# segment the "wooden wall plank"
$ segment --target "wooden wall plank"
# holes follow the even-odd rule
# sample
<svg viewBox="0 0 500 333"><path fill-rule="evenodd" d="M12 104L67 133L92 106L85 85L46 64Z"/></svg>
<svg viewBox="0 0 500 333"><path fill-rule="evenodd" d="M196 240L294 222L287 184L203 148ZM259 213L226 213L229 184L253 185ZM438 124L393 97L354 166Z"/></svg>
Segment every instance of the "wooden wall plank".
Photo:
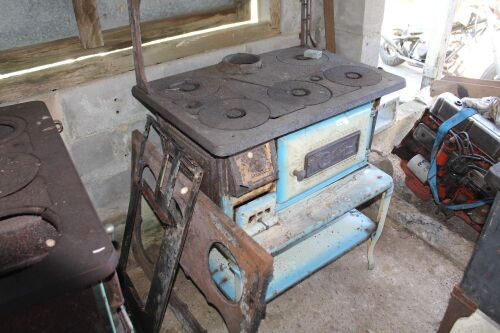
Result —
<svg viewBox="0 0 500 333"><path fill-rule="evenodd" d="M443 80L434 80L431 85L430 95L435 96L439 95L445 92L449 92L461 98L466 97L480 98L484 97L495 96L500 96L500 86L494 85L487 85L487 81L483 84L476 84L468 82L449 81Z"/></svg>
<svg viewBox="0 0 500 333"><path fill-rule="evenodd" d="M281 21L281 0L270 0L270 9L269 7L270 13L270 20L271 28L274 29L280 29Z"/></svg>
<svg viewBox="0 0 500 333"><path fill-rule="evenodd" d="M493 86L500 87L500 81L498 80L491 80L475 79L463 77L455 76L446 76L441 79L441 80L446 81L458 82L463 83L480 84L479 85Z"/></svg>
<svg viewBox="0 0 500 333"><path fill-rule="evenodd" d="M101 29L99 14L97 8L96 0L73 0L73 4L75 16L78 27L81 45L85 49L100 47L104 45L103 35Z"/></svg>
<svg viewBox="0 0 500 333"><path fill-rule="evenodd" d="M334 14L334 0L324 0L323 7L324 5L324 15L325 29L326 49L331 52L336 53L335 37Z"/></svg>
<svg viewBox="0 0 500 333"><path fill-rule="evenodd" d="M101 57L83 60L66 65L5 79L0 81L0 103L8 102L73 86L93 80L120 74L134 69L131 49L129 48ZM271 27L269 22L264 22L199 35L195 38L189 37L142 47L146 66L165 62L216 49L238 45L278 35L280 33Z"/></svg>

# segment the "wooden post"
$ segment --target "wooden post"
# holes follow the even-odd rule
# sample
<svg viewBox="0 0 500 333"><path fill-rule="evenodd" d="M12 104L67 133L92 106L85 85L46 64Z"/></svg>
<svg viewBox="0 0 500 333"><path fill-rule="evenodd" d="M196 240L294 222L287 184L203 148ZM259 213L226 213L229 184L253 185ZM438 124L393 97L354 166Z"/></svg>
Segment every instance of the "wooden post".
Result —
<svg viewBox="0 0 500 333"><path fill-rule="evenodd" d="M271 28L274 29L280 29L281 4L281 0L271 0L270 3L269 8L270 16Z"/></svg>
<svg viewBox="0 0 500 333"><path fill-rule="evenodd" d="M445 61L447 51L448 43L452 28L458 0L442 0L440 1L436 1L431 15L433 15L433 31L429 46L423 71L423 75L421 85L421 90L431 84L433 80L438 79L442 73Z"/></svg>
<svg viewBox="0 0 500 333"><path fill-rule="evenodd" d="M73 4L75 16L77 22L81 44L83 49L94 48L104 46L104 42L100 23L99 14L97 9L96 0L73 0Z"/></svg>
<svg viewBox="0 0 500 333"><path fill-rule="evenodd" d="M334 0L324 0L324 11L325 31L326 47L327 51L334 53L336 52L335 37L334 14Z"/></svg>
<svg viewBox="0 0 500 333"><path fill-rule="evenodd" d="M236 4L237 8L237 12L238 20L241 21L246 21L251 19L251 0L238 0Z"/></svg>

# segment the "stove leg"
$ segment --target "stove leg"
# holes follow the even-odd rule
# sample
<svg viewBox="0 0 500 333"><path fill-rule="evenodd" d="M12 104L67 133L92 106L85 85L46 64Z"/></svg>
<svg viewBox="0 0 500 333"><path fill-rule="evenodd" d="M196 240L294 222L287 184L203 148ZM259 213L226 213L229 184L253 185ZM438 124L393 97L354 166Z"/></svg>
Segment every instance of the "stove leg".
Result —
<svg viewBox="0 0 500 333"><path fill-rule="evenodd" d="M377 219L377 228L375 233L371 237L368 241L368 255L367 253L368 261L368 269L371 270L375 267L374 254L374 249L376 244L382 233L393 191L393 185L385 192L384 192L379 200L379 209Z"/></svg>

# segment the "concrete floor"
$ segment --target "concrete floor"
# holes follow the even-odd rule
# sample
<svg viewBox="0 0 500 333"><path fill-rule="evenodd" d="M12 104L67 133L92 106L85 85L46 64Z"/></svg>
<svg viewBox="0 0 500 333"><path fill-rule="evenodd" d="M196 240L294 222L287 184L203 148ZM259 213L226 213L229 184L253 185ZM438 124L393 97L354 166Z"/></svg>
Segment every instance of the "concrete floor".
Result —
<svg viewBox="0 0 500 333"><path fill-rule="evenodd" d="M373 271L367 270L366 253L366 244L362 245L324 268L268 304L266 318L262 321L259 332L435 332L445 311L450 293L454 285L461 279L462 271L450 261L421 240L396 223L389 220L382 237L377 245L376 256L377 265ZM176 293L189 305L191 310L208 332L226 332L225 325L215 309L208 305L196 287L180 272L175 284ZM172 313L168 310L164 324L163 332L183 332Z"/></svg>

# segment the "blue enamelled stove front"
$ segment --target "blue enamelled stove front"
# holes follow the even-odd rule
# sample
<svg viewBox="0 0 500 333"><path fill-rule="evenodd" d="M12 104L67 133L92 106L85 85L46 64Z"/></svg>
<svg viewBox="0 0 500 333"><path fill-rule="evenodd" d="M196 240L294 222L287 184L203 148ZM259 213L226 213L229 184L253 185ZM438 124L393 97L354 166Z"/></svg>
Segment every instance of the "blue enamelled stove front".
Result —
<svg viewBox="0 0 500 333"><path fill-rule="evenodd" d="M229 198L223 198L223 208L228 215L274 258L274 273L266 294L267 302L327 264L368 240L368 266L372 269L374 264L373 253L374 247L382 231L393 187L392 178L369 163L368 159L376 113L368 103L279 138L275 140L277 160L278 176L275 186L271 191L240 206L235 206ZM237 301L240 295L241 275L236 263L221 251L212 251L209 256L210 269L213 273L212 278L219 289L229 300ZM377 197L380 201L378 218L373 221L355 208Z"/></svg>

